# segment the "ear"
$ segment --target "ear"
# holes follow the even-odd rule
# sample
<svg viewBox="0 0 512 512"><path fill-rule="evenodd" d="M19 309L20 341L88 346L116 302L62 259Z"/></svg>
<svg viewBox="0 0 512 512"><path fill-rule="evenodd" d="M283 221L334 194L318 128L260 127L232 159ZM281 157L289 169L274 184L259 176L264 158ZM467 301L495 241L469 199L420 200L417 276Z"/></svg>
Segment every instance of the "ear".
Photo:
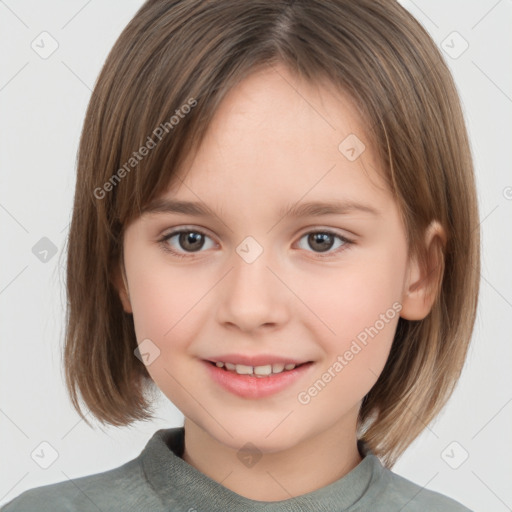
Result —
<svg viewBox="0 0 512 512"><path fill-rule="evenodd" d="M133 313L130 300L129 294L129 290L125 271L124 267L123 256L121 255L119 263L115 269L113 278L116 289L118 292L121 302L123 306L123 310L127 313Z"/></svg>
<svg viewBox="0 0 512 512"><path fill-rule="evenodd" d="M402 309L399 313L401 317L408 320L422 320L429 314L442 284L444 269L444 251L446 244L446 234L439 221L432 221L425 233L424 242L425 263L422 264L419 258L415 257L409 259L408 266L402 297Z"/></svg>

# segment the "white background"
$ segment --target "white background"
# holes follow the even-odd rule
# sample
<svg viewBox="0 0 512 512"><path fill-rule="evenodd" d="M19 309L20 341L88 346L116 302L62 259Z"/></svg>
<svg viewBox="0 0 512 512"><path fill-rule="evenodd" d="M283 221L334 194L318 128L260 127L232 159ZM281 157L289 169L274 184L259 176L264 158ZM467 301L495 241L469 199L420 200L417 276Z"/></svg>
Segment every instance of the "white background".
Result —
<svg viewBox="0 0 512 512"><path fill-rule="evenodd" d="M157 420L124 428L89 428L72 408L65 389L61 361L65 308L64 274L65 258L64 248L71 212L74 191L76 151L87 104L99 70L117 37L143 1L52 1L0 0L0 171L1 266L0 271L0 435L0 504L7 503L26 489L113 469L138 455L156 429L182 425L182 414L161 394ZM401 1L422 24L441 48L448 43L456 52L464 41L451 33L455 30L470 46L457 59L445 54L459 89L469 129L476 168L483 240L480 305L472 344L460 383L447 406L405 453L393 470L418 484L450 496L476 511L512 511L512 388L510 319L512 315L512 228L512 194L511 149L512 145L511 0ZM53 445L59 457L48 469L41 469L30 456L43 440ZM49 32L59 45L54 54L43 60L30 46L43 30ZM57 253L44 264L32 252L33 246L45 236L56 246ZM457 470L446 464L446 448L456 441L451 460L461 459L463 448L470 456Z"/></svg>

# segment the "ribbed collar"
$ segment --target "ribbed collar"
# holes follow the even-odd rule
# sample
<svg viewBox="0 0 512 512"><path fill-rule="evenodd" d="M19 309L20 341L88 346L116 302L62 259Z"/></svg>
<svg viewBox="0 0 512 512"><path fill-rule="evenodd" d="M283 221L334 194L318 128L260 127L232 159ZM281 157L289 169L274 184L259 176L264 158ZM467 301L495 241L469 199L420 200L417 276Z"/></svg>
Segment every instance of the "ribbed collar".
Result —
<svg viewBox="0 0 512 512"><path fill-rule="evenodd" d="M267 502L248 499L232 491L205 475L181 458L184 447L184 427L157 430L139 456L142 462L144 471L149 482L164 504L174 507L179 506L179 510L207 510L211 512L223 512L227 510L246 511L283 512L302 512L343 511L355 504L366 505L373 502L378 496L380 485L376 485L383 476L384 468L378 458L363 443L358 443L358 448L363 459L358 465L342 478L322 488L287 500Z"/></svg>

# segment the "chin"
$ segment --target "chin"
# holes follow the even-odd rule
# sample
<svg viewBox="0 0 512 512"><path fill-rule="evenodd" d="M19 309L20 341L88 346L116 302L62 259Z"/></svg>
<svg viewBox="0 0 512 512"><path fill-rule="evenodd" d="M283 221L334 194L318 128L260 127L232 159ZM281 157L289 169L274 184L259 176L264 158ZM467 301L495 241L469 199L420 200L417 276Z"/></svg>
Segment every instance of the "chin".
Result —
<svg viewBox="0 0 512 512"><path fill-rule="evenodd" d="M234 450L238 450L250 443L263 453L270 453L282 451L292 448L296 445L306 436L305 432L301 433L299 426L290 422L286 425L287 420L280 424L280 423L286 415L282 415L277 421L259 421L252 417L241 419L225 421L224 425L228 432L225 430L214 421L210 421L206 424L200 424L201 428L208 433L207 434L218 442Z"/></svg>

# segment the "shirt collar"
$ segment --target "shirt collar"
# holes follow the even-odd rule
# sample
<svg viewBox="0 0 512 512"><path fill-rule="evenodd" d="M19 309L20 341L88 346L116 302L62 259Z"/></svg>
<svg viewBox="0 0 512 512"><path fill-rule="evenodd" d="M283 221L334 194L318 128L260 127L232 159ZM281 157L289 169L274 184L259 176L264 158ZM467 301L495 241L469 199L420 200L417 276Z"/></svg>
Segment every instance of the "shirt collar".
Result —
<svg viewBox="0 0 512 512"><path fill-rule="evenodd" d="M358 442L358 448L363 459L357 466L339 480L314 491L282 501L267 502L248 499L232 491L205 475L182 459L184 444L184 427L157 430L140 455L144 471L149 482L164 503L170 506L178 505L184 510L201 510L206 509L210 512L223 512L227 510L240 510L274 512L311 511L319 512L323 511L344 510L353 505L363 498L372 501L377 490L374 484L381 478L384 469L380 461L363 442Z"/></svg>

